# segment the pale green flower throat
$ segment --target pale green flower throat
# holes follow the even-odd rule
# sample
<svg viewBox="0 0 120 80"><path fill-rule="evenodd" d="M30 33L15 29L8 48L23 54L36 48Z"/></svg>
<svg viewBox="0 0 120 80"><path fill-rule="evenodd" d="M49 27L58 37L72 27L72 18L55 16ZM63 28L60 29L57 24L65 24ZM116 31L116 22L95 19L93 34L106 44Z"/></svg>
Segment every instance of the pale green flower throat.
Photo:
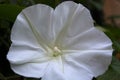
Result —
<svg viewBox="0 0 120 80"><path fill-rule="evenodd" d="M53 50L53 54L52 55L53 57L57 57L62 54L62 52L56 45Z"/></svg>

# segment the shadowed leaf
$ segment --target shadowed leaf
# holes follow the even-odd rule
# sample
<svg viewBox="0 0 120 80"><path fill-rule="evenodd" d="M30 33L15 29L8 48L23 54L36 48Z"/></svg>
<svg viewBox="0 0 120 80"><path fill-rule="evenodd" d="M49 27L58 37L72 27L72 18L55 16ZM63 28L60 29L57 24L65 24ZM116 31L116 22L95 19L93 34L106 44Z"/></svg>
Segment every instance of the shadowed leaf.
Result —
<svg viewBox="0 0 120 80"><path fill-rule="evenodd" d="M13 22L14 22L15 19L18 14L18 13L24 8L16 5L4 4L0 4L0 19L7 20Z"/></svg>

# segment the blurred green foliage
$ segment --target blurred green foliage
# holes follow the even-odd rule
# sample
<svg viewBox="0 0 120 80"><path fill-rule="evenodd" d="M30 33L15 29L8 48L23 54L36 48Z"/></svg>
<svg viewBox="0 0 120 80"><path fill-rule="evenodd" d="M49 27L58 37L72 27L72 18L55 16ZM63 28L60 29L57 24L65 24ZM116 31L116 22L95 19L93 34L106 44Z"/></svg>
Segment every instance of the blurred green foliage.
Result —
<svg viewBox="0 0 120 80"><path fill-rule="evenodd" d="M24 7L16 5L8 4L1 4L0 7L0 19L2 20L6 20L11 22L15 22L14 21L17 15Z"/></svg>
<svg viewBox="0 0 120 80"><path fill-rule="evenodd" d="M25 78L21 76L17 76L19 75L14 74L10 68L8 61L6 59L6 55L9 49L11 43L10 40L10 33L11 29L16 17L21 10L28 6L29 6L40 3L49 5L50 6L54 8L61 2L66 0L0 0L0 80L37 80L39 79ZM113 46L114 50L113 59L111 64L108 70L105 74L102 75L95 79L94 77L94 80L120 80L120 60L115 57L117 55L115 54L120 54L120 29L115 26L108 25L104 22L103 17L103 10L102 12L103 4L103 0L74 0L75 2L80 3L81 3L89 9L90 9L93 17L96 22L97 25L96 26L100 28L102 30L110 37L113 42ZM112 19L115 18L119 18L120 16L116 15L118 16L113 16L109 17ZM115 24L114 22L113 24Z"/></svg>

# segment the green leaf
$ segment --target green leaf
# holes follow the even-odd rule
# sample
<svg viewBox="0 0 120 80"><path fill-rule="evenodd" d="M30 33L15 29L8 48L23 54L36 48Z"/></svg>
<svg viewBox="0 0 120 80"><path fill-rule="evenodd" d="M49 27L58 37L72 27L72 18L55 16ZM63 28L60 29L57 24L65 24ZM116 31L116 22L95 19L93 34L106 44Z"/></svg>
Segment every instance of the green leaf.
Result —
<svg viewBox="0 0 120 80"><path fill-rule="evenodd" d="M61 1L61 0L55 0L55 7L62 2Z"/></svg>
<svg viewBox="0 0 120 80"><path fill-rule="evenodd" d="M120 74L116 73L113 69L109 69L109 71L108 71L103 75L97 78L97 80L120 80Z"/></svg>
<svg viewBox="0 0 120 80"><path fill-rule="evenodd" d="M89 1L93 6L99 10L102 10L103 5L99 2L97 2L93 0L89 0Z"/></svg>
<svg viewBox="0 0 120 80"><path fill-rule="evenodd" d="M120 74L120 62L117 58L113 57L111 65L110 65L112 69L113 69L118 73Z"/></svg>
<svg viewBox="0 0 120 80"><path fill-rule="evenodd" d="M24 8L17 5L5 4L0 4L0 19L7 20L13 22L15 22L13 21L17 18L16 17L20 12L20 11Z"/></svg>
<svg viewBox="0 0 120 80"><path fill-rule="evenodd" d="M118 52L120 52L120 41L113 40L113 48Z"/></svg>
<svg viewBox="0 0 120 80"><path fill-rule="evenodd" d="M120 80L120 61L118 60L114 57L113 56L112 62L107 72L104 74L98 77L97 80Z"/></svg>
<svg viewBox="0 0 120 80"><path fill-rule="evenodd" d="M58 5L58 2L56 1L55 3L55 0L34 0L36 3L45 4L50 6L54 8L56 7L56 2L57 2Z"/></svg>

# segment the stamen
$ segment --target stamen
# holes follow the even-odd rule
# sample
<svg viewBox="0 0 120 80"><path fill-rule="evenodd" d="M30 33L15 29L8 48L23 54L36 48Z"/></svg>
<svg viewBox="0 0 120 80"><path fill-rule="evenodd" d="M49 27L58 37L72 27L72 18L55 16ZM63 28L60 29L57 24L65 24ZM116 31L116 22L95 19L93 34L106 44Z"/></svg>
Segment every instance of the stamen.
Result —
<svg viewBox="0 0 120 80"><path fill-rule="evenodd" d="M61 50L57 47L55 45L54 50L55 51L59 53L61 53Z"/></svg>
<svg viewBox="0 0 120 80"><path fill-rule="evenodd" d="M60 55L61 53L61 51L56 45L53 50L53 57L56 57Z"/></svg>
<svg viewBox="0 0 120 80"><path fill-rule="evenodd" d="M53 49L53 54L52 55L54 59L58 62L58 65L60 65L60 68L64 74L64 65L62 52L56 45Z"/></svg>

